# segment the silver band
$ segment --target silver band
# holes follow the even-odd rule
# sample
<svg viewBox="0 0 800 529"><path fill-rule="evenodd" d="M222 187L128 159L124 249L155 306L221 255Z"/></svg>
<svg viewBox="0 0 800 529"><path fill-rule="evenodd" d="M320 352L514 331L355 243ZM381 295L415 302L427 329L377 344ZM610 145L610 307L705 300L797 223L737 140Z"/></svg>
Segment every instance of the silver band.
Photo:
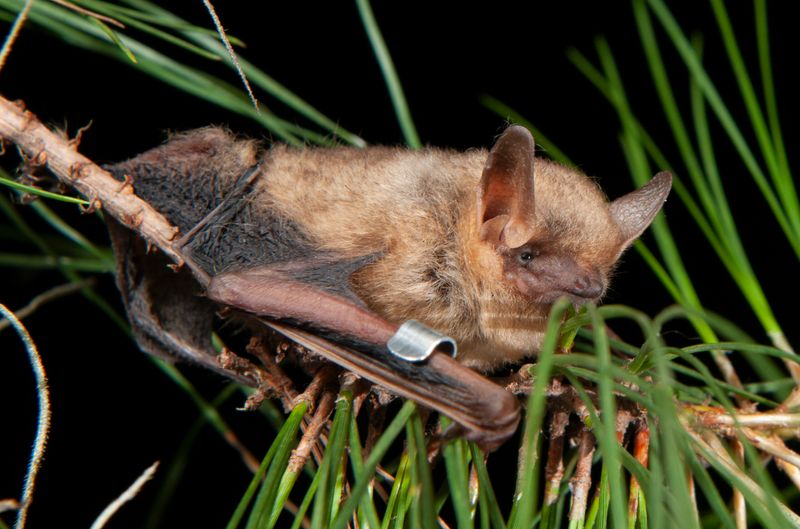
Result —
<svg viewBox="0 0 800 529"><path fill-rule="evenodd" d="M408 320L400 326L396 332L387 343L387 347L392 354L404 360L411 362L418 362L427 359L437 347L444 344L452 351L451 355L455 358L457 351L457 345L453 339L434 330L414 320Z"/></svg>

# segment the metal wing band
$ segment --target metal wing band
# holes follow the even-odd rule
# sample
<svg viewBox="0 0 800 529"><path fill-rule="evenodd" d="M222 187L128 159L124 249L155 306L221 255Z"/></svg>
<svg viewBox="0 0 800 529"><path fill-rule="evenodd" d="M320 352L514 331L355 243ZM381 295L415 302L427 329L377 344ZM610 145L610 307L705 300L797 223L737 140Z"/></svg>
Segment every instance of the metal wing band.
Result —
<svg viewBox="0 0 800 529"><path fill-rule="evenodd" d="M387 344L388 349L394 356L410 362L418 362L426 360L438 347L444 346L443 351L449 349L451 356L455 357L457 352L457 345L453 339L430 328L415 320L408 320L399 327Z"/></svg>

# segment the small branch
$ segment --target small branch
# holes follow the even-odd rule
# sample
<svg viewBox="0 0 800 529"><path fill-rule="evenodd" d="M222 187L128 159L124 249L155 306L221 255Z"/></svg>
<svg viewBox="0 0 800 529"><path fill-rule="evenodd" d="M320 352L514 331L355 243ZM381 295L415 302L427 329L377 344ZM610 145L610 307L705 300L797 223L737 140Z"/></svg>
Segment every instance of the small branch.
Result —
<svg viewBox="0 0 800 529"><path fill-rule="evenodd" d="M633 456L644 468L648 468L649 458L650 430L645 418L638 423L633 442ZM631 474L628 510L629 519L634 519L638 516L639 502L639 496L641 491L641 487L636 477Z"/></svg>
<svg viewBox="0 0 800 529"><path fill-rule="evenodd" d="M737 529L747 529L747 516L745 499L742 493L738 488L733 487L732 504L736 526ZM739 465L744 464L744 445L737 439L733 439L731 442L733 450L736 456L736 460Z"/></svg>
<svg viewBox="0 0 800 529"><path fill-rule="evenodd" d="M796 488L800 491L800 469L793 465L780 458L775 458L775 462L777 467L793 482Z"/></svg>
<svg viewBox="0 0 800 529"><path fill-rule="evenodd" d="M261 363L261 374L264 378L263 381L276 390L282 402L287 413L292 409L298 396L298 393L292 381L278 365L275 357L269 350L267 346L260 337L254 336L250 341L246 348L248 353L256 357Z"/></svg>
<svg viewBox="0 0 800 529"><path fill-rule="evenodd" d="M336 394L331 391L325 391L319 400L317 408L304 433L298 445L292 453L289 460L287 471L294 473L299 473L308 460L312 450L316 445L323 427L327 424L327 420L334 407L336 398Z"/></svg>
<svg viewBox="0 0 800 529"><path fill-rule="evenodd" d="M750 413L731 415L722 408L703 406L687 405L683 408L691 412L696 422L703 427L713 429L728 429L737 425L741 427L774 429L779 428L795 428L800 427L800 413L765 412L761 413Z"/></svg>
<svg viewBox="0 0 800 529"><path fill-rule="evenodd" d="M140 491L143 487L154 475L160 462L156 461L141 474L134 483L110 504L105 508L92 525L90 529L100 529L105 526L112 516L126 503L132 500Z"/></svg>
<svg viewBox="0 0 800 529"><path fill-rule="evenodd" d="M278 390L269 384L269 375L265 371L248 360L239 356L225 346L215 359L221 368L251 382L255 390L247 399L244 405L241 409L247 411L253 411L257 409L264 400L277 396L279 394ZM284 402L285 406L289 404Z"/></svg>
<svg viewBox="0 0 800 529"><path fill-rule="evenodd" d="M565 410L558 410L553 415L550 425L550 440L548 448L547 461L545 469L545 486L544 505L554 505L560 496L560 488L565 469L563 459L564 434L569 421L569 413Z"/></svg>
<svg viewBox="0 0 800 529"><path fill-rule="evenodd" d="M800 469L800 454L790 449L779 439L773 436L771 437L765 436L748 428L744 428L740 430L754 447L775 457L781 459L794 466Z"/></svg>
<svg viewBox="0 0 800 529"><path fill-rule="evenodd" d="M338 371L333 365L325 365L317 371L312 380L303 392L295 397L291 407L293 407L302 402L307 402L309 410L313 410L315 404L320 394L331 382L336 376Z"/></svg>
<svg viewBox="0 0 800 529"><path fill-rule="evenodd" d="M581 433L578 449L579 451L579 456L574 475L570 481L572 492L572 498L569 515L569 519L571 523L581 523L585 518L589 492L591 485L591 474L592 460L595 448L595 440L593 435L588 429L584 429Z"/></svg>
<svg viewBox="0 0 800 529"><path fill-rule="evenodd" d="M161 214L134 194L131 186L122 185L108 173L80 154L63 138L48 129L30 112L25 110L22 104L15 104L0 96L0 137L9 140L18 146L29 158L47 166L60 180L74 188L96 207L101 207L127 227L137 232L149 243L156 246L178 265L183 265L183 259L171 244L178 232Z"/></svg>
<svg viewBox="0 0 800 529"><path fill-rule="evenodd" d="M36 378L39 407L39 414L37 426L37 431L20 502L15 529L23 529L25 524L35 488L35 481L41 466L51 422L51 413L47 377L38 351L28 332L15 315L0 303L0 315L10 321L23 342Z"/></svg>
<svg viewBox="0 0 800 529"><path fill-rule="evenodd" d="M745 487L764 504L766 505L768 501L766 495L766 491L751 478L744 473L730 456L720 440L712 433L707 431L704 437L690 429L686 429L689 435L695 443L700 455L709 461L715 461L729 472L737 477L740 483L734 485L737 487L741 486ZM781 502L775 502L783 515L796 527L800 527L800 517Z"/></svg>

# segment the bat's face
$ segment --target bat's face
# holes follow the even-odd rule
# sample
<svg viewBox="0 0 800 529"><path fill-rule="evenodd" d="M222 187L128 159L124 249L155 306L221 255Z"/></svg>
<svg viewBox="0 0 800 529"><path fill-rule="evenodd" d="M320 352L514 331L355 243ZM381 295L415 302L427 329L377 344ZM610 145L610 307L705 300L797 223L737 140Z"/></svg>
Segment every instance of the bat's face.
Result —
<svg viewBox="0 0 800 529"><path fill-rule="evenodd" d="M593 181L576 170L542 159L535 159L533 138L525 128L512 126L499 139L489 154L477 193L477 232L484 251L493 253L498 265L489 268L501 269L502 282L533 304L550 304L563 295L577 304L599 300L607 288L608 277L620 255L646 228L660 209L670 188L671 178L666 174L659 175L643 188L610 203Z"/></svg>
<svg viewBox="0 0 800 529"><path fill-rule="evenodd" d="M468 251L470 260L481 271L482 333L505 361L514 361L539 349L550 306L560 297L567 297L576 305L599 301L607 288L610 275L619 257L649 225L662 206L671 187L671 176L662 172L643 187L610 203L595 183L580 172L543 159L535 159L533 138L525 128L512 126L505 131L490 152L476 194L476 241ZM497 358L476 358L466 363L485 368L497 363Z"/></svg>
<svg viewBox="0 0 800 529"><path fill-rule="evenodd" d="M598 267L591 264L579 264L574 257L553 252L547 245L542 245L532 242L517 248L498 248L498 254L501 258L504 280L525 298L536 304L552 304L560 297L565 296L569 298L577 305L592 301L598 301L605 292L607 285L607 275Z"/></svg>
<svg viewBox="0 0 800 529"><path fill-rule="evenodd" d="M527 199L533 203L533 213L526 218L526 225L530 227L528 240L514 247L502 239L498 245L486 240L492 246L501 269L503 282L530 303L551 305L558 297L567 296L575 305L598 301L606 291L611 273L620 255L629 243L611 212L610 204L594 182L575 170L544 160L535 160L534 191Z"/></svg>

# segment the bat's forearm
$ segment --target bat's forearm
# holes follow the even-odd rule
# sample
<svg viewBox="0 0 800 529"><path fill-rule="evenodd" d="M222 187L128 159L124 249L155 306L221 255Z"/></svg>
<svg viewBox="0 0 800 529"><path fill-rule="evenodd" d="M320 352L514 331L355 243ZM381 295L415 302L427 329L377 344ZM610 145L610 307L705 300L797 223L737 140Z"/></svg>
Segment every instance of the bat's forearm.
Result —
<svg viewBox="0 0 800 529"><path fill-rule="evenodd" d="M373 313L341 297L330 294L325 291L290 279L280 272L267 269L256 269L218 275L212 278L207 290L208 297L220 303L260 315L276 319L286 319L302 322L307 322L318 328L332 331L368 344L385 345L397 331L397 326L387 322Z"/></svg>

